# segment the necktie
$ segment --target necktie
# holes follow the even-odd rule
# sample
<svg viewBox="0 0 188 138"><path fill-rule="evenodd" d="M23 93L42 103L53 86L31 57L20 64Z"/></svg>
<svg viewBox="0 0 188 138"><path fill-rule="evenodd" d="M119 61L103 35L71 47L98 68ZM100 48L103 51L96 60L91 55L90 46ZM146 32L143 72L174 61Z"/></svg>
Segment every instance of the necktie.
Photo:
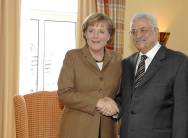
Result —
<svg viewBox="0 0 188 138"><path fill-rule="evenodd" d="M140 62L139 63L137 71L135 77L135 88L137 88L140 84L143 76L145 72L145 61L147 58L147 56L146 55L142 55L141 58Z"/></svg>

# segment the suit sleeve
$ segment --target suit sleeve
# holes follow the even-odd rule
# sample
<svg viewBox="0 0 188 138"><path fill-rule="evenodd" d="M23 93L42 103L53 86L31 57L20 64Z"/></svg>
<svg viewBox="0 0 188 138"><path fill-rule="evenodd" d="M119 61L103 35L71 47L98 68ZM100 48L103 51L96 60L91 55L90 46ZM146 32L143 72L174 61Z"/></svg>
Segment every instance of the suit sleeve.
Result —
<svg viewBox="0 0 188 138"><path fill-rule="evenodd" d="M122 100L123 96L123 91L124 87L123 87L125 83L126 82L124 82L126 78L125 75L125 60L123 60L122 63L122 74L120 86L116 97L115 100L118 106L119 110L119 112L117 116L116 115L116 119L119 120L121 117L123 113L123 111L122 108L123 110L122 106L123 98Z"/></svg>
<svg viewBox="0 0 188 138"><path fill-rule="evenodd" d="M181 65L180 66L175 79L174 86L174 107L173 124L173 129L172 138L188 138L188 58L186 57L183 61Z"/></svg>
<svg viewBox="0 0 188 138"><path fill-rule="evenodd" d="M96 91L85 93L80 92L75 90L74 81L75 81L74 68L74 62L75 62L70 52L68 52L65 57L63 64L63 66L60 73L58 81L58 94L60 102L63 102L63 104L70 108L84 112L94 115L96 112L96 111L95 107L98 100L101 96L97 94L97 92Z"/></svg>

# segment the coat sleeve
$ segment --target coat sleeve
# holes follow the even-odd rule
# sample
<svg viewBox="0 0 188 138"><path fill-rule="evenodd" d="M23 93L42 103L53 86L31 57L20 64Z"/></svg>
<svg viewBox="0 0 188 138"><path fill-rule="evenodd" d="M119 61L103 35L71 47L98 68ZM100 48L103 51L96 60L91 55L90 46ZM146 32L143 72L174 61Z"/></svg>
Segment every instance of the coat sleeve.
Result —
<svg viewBox="0 0 188 138"><path fill-rule="evenodd" d="M97 93L99 92L94 91L86 93L83 93L75 90L74 81L75 81L74 68L74 60L69 51L67 53L65 56L65 57L61 71L59 76L58 83L58 92L59 100L63 102L63 104L70 108L84 112L94 115L96 113L96 109L95 107L98 100L98 99L102 97L102 96Z"/></svg>
<svg viewBox="0 0 188 138"><path fill-rule="evenodd" d="M174 84L174 106L173 123L173 130L172 137L175 138L188 138L188 58L186 57L182 62L177 73Z"/></svg>

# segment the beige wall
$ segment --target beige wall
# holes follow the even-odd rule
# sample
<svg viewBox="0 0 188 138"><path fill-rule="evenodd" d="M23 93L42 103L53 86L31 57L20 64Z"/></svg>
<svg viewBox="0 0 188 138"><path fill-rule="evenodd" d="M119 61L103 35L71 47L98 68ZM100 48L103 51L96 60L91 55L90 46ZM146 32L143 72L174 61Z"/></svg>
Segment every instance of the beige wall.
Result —
<svg viewBox="0 0 188 138"><path fill-rule="evenodd" d="M188 1L186 0L127 0L126 4L125 23L125 38L124 57L126 57L136 51L136 50L132 44L131 44L129 36L129 26L130 18L136 13L142 11L150 12L156 16L158 20L158 24L160 32L161 31L167 31L171 33L170 37L167 43L167 47L176 50L180 51L188 55L188 41L187 43L188 37L188 6Z"/></svg>

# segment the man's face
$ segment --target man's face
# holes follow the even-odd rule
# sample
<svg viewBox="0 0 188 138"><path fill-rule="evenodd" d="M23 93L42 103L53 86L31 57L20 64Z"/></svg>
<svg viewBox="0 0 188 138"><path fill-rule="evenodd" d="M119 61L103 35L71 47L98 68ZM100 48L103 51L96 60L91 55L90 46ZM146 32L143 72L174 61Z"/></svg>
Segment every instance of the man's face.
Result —
<svg viewBox="0 0 188 138"><path fill-rule="evenodd" d="M145 53L149 51L156 43L158 40L158 28L153 27L148 19L144 18L140 18L140 19L135 20L132 25L131 28L131 32L130 30L131 37L136 48L143 53Z"/></svg>

